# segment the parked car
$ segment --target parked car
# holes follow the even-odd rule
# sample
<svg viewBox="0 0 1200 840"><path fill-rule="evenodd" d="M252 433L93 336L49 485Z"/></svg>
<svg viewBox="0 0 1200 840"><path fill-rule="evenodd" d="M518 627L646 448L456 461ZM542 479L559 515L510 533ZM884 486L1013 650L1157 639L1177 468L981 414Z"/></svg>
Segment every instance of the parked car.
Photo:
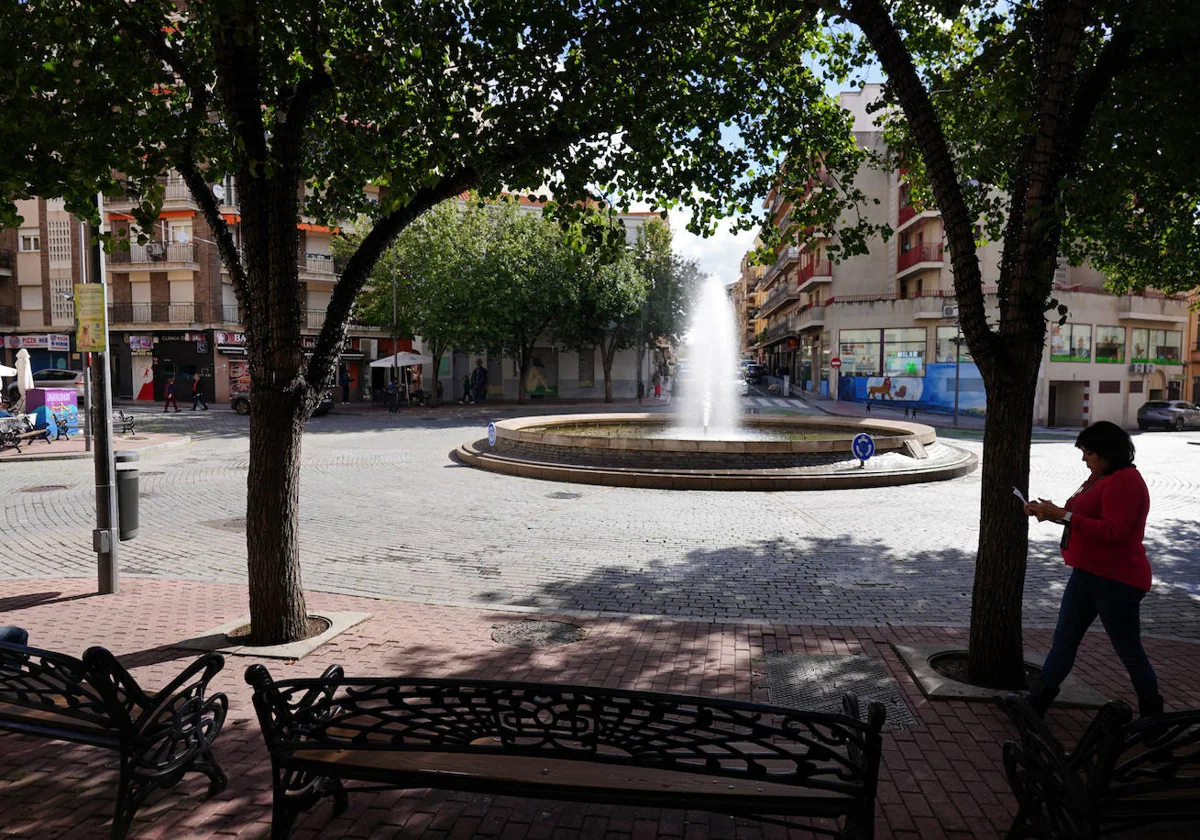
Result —
<svg viewBox="0 0 1200 840"><path fill-rule="evenodd" d="M68 388L74 385L78 397L82 398L85 392L84 375L82 371L52 368L35 371L33 375L35 388Z"/></svg>
<svg viewBox="0 0 1200 840"><path fill-rule="evenodd" d="M1149 401L1142 405L1137 413L1138 428L1144 431L1152 427L1159 427L1180 432L1186 428L1200 428L1200 410L1194 405L1182 400L1173 400L1169 401Z"/></svg>
<svg viewBox="0 0 1200 840"><path fill-rule="evenodd" d="M767 369L765 364L753 363L745 364L744 371L746 380L751 383L758 384L765 381Z"/></svg>
<svg viewBox="0 0 1200 840"><path fill-rule="evenodd" d="M242 393L231 396L231 408L240 415L247 416L250 412L250 393ZM323 415L329 411L335 403L334 396L332 390L327 390L312 415L314 417Z"/></svg>

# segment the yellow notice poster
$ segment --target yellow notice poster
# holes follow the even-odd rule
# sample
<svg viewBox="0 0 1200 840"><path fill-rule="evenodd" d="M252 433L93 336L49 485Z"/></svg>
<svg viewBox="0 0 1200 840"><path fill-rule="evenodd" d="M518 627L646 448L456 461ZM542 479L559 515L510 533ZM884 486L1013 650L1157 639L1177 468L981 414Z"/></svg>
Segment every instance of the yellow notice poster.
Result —
<svg viewBox="0 0 1200 840"><path fill-rule="evenodd" d="M106 352L105 307L105 289L103 285L97 284L76 284L74 297L75 309L77 351L82 352Z"/></svg>

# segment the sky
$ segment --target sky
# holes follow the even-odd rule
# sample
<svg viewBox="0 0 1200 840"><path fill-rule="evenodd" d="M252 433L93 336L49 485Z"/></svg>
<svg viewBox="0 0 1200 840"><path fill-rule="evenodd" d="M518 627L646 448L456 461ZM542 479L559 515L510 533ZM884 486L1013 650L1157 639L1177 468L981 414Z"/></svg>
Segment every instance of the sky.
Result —
<svg viewBox="0 0 1200 840"><path fill-rule="evenodd" d="M698 237L685 228L691 216L686 211L672 210L670 216L673 249L679 256L696 261L702 274L716 274L726 286L740 276L740 261L744 254L754 245L755 230L741 231L735 235L730 230L730 222L725 220L713 236L706 238Z"/></svg>

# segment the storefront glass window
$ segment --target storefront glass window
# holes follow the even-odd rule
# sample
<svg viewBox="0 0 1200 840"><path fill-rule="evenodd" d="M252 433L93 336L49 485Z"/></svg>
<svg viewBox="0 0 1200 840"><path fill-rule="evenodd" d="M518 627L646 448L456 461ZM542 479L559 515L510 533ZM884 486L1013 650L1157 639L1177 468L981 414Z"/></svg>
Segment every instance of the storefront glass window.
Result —
<svg viewBox="0 0 1200 840"><path fill-rule="evenodd" d="M1056 325L1051 326L1051 349L1050 360L1054 362L1089 362L1091 358L1091 325L1072 324Z"/></svg>
<svg viewBox="0 0 1200 840"><path fill-rule="evenodd" d="M1153 330L1150 334L1151 362L1158 364L1178 365L1182 361L1182 331Z"/></svg>
<svg viewBox="0 0 1200 840"><path fill-rule="evenodd" d="M955 362L955 336L960 334L956 327L944 327L938 326L937 333L936 362L951 363ZM959 350L959 361L968 362L972 361L966 340L962 337Z"/></svg>
<svg viewBox="0 0 1200 840"><path fill-rule="evenodd" d="M1125 354L1125 327L1097 326L1096 331L1096 354L1095 361L1099 363L1124 364Z"/></svg>
<svg viewBox="0 0 1200 840"><path fill-rule="evenodd" d="M923 377L926 348L927 332L926 328L905 328L884 330L884 375L896 376Z"/></svg>
<svg viewBox="0 0 1200 840"><path fill-rule="evenodd" d="M860 330L840 330L839 335L839 355L842 361L841 376L874 376L880 374L880 331L876 329Z"/></svg>
<svg viewBox="0 0 1200 840"><path fill-rule="evenodd" d="M1130 361L1134 363L1144 363L1150 361L1149 354L1149 330L1145 329L1132 329L1132 348Z"/></svg>

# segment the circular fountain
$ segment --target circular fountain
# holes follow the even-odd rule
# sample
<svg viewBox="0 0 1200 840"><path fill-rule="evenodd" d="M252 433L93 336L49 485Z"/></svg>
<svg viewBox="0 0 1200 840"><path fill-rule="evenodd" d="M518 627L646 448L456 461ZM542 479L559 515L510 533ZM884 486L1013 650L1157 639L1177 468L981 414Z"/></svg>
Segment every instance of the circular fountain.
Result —
<svg viewBox="0 0 1200 840"><path fill-rule="evenodd" d="M732 308L721 283L713 278L706 284L694 314L687 346L687 374L679 379L671 413L621 413L566 415L515 418L494 422L487 438L461 445L453 455L468 465L512 475L568 482L667 489L789 490L884 486L951 479L973 471L977 461L973 454L939 442L933 427L909 422L818 415L742 415L739 406L737 344ZM853 455L850 444L860 432L872 435L876 455L864 463Z"/></svg>

